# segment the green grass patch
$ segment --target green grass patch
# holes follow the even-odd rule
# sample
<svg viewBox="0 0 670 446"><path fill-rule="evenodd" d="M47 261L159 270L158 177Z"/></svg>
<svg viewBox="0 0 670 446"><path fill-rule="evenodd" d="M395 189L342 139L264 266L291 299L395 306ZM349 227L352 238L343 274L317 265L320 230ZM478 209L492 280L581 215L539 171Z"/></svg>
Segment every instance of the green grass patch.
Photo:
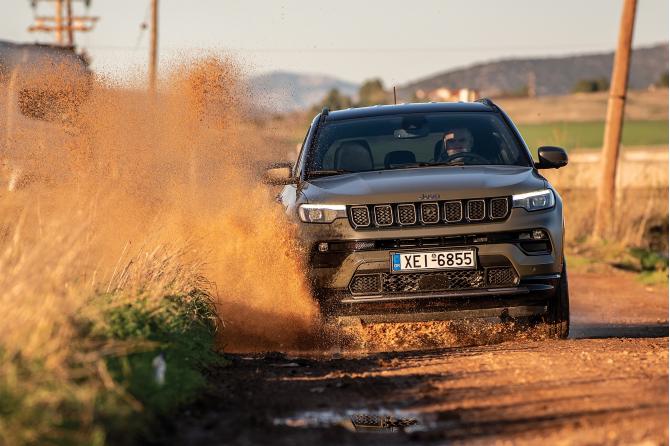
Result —
<svg viewBox="0 0 670 446"><path fill-rule="evenodd" d="M42 363L17 356L9 357L0 349L0 398L0 444L80 445L132 444L144 438L151 438L151 430L158 419L197 397L206 385L204 371L207 367L224 361L215 351L216 317L208 295L197 290L185 295L164 297L158 300L138 297L122 305L114 294L92 297L90 305L101 307L103 316L100 320L83 317L77 321L79 331L67 371L61 376L56 376ZM157 381L156 360L161 355L166 365L163 383ZM100 358L100 348L108 352L102 355L105 368L87 361L87 356Z"/></svg>
<svg viewBox="0 0 670 446"><path fill-rule="evenodd" d="M637 278L640 282L646 285L661 285L668 286L668 270L664 271L644 271L639 274Z"/></svg>
<svg viewBox="0 0 670 446"><path fill-rule="evenodd" d="M578 270L580 271L587 270L593 265L597 262L592 258L587 256L572 254L565 254L566 262L570 269Z"/></svg>
<svg viewBox="0 0 670 446"><path fill-rule="evenodd" d="M518 128L532 152L541 145L556 145L567 149L582 148L601 148L603 143L604 121L594 122L557 122L519 125ZM622 141L624 146L668 145L668 120L649 120L647 121L625 121L623 130Z"/></svg>
<svg viewBox="0 0 670 446"><path fill-rule="evenodd" d="M112 437L127 437L136 433L145 433L156 417L170 412L180 405L192 400L207 383L202 371L205 367L221 362L220 356L214 351L215 333L215 316L206 297L195 292L188 296L166 296L159 309L151 308L147 301L139 299L131 304L108 311L106 315L107 324L102 331L103 336L124 342L150 343L151 347L145 351L109 358L107 365L114 380L133 398L143 406L140 416L135 416L130 407L120 407L116 404L101 403L101 411L104 415L106 425ZM161 361L160 356L166 365L163 384L157 381L155 361Z"/></svg>

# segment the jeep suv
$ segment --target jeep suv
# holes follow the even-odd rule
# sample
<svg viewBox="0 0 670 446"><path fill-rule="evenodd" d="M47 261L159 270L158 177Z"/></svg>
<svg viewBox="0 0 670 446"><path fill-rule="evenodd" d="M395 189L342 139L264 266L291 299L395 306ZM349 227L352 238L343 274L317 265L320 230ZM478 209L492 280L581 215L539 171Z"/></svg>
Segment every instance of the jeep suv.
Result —
<svg viewBox="0 0 670 446"><path fill-rule="evenodd" d="M265 171L265 181L285 186L278 197L289 216L299 225L299 234L308 254L308 273L314 294L325 316L364 322L440 320L483 317L543 319L547 330L552 337L567 337L569 326L568 284L564 256L564 224L561 198L539 171L567 165L567 155L562 148L545 146L538 149L538 162L534 161L522 137L508 116L488 98L474 102L385 105L334 111L324 110L313 119L295 165L278 164Z"/></svg>

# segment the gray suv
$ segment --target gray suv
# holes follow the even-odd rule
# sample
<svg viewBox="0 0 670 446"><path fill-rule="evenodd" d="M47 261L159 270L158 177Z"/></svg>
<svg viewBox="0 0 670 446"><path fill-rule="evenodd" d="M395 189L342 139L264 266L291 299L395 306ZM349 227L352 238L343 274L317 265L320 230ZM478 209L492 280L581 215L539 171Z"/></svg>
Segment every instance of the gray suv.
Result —
<svg viewBox="0 0 670 446"><path fill-rule="evenodd" d="M284 163L272 166L264 174L267 183L284 186L279 197L289 216L299 225L299 234L308 256L308 273L313 292L325 317L369 323L392 321L418 321L486 317L542 320L551 337L567 337L569 328L569 296L564 251L564 224L561 198L539 171L567 165L567 155L561 147L539 147L536 163L518 131L507 115L488 98L469 103L438 103L387 105L334 111L323 110L311 123L295 166Z"/></svg>

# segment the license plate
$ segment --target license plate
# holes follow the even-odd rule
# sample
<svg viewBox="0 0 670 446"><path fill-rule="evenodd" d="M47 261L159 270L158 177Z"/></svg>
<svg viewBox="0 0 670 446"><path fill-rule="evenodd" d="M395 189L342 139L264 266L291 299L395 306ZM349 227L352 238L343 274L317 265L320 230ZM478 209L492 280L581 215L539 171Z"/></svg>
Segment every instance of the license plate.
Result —
<svg viewBox="0 0 670 446"><path fill-rule="evenodd" d="M400 272L457 269L476 269L476 254L475 249L471 248L461 249L430 251L404 252L395 252L391 253L391 272Z"/></svg>

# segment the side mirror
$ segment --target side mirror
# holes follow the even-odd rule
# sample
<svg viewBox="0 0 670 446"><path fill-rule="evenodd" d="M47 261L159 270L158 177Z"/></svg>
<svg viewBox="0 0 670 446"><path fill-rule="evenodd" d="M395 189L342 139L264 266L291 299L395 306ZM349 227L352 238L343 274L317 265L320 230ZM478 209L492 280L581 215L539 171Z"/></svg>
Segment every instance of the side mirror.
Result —
<svg viewBox="0 0 670 446"><path fill-rule="evenodd" d="M284 185L291 184L295 183L295 179L292 175L292 164L285 162L283 163L277 163L269 166L266 169L263 176L263 183L271 185Z"/></svg>
<svg viewBox="0 0 670 446"><path fill-rule="evenodd" d="M535 163L535 167L538 169L548 169L552 168L557 169L566 166L568 163L568 157L566 151L560 147L548 146L543 146L538 148L538 156L539 162Z"/></svg>

